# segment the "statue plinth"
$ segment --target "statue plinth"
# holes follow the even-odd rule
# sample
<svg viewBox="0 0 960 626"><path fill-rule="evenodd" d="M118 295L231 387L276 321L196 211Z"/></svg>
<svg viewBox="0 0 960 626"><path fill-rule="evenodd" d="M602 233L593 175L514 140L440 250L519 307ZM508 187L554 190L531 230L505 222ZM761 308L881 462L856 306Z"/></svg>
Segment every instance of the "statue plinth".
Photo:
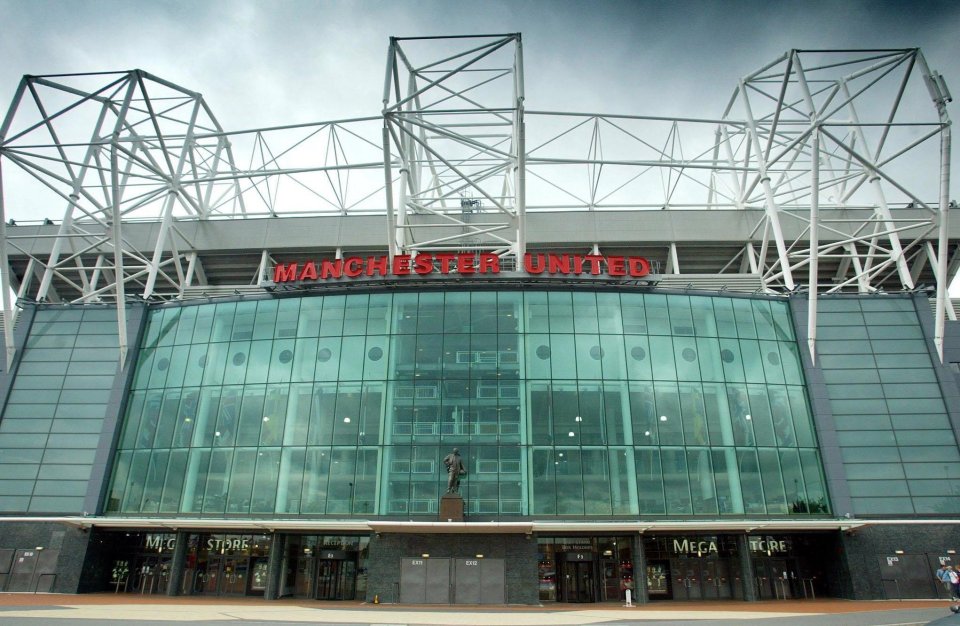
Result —
<svg viewBox="0 0 960 626"><path fill-rule="evenodd" d="M441 522L445 521L452 522L464 522L464 502L462 498L459 494L449 493L441 496L440 505L439 518Z"/></svg>

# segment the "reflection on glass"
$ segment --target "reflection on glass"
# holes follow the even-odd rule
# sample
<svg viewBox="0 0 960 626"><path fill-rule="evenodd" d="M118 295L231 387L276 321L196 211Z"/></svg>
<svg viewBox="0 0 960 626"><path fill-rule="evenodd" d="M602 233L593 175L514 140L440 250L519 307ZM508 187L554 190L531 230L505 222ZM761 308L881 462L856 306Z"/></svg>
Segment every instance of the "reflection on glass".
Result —
<svg viewBox="0 0 960 626"><path fill-rule="evenodd" d="M830 512L788 307L781 301L625 292L455 291L321 295L167 308L150 312L129 400L106 505L109 512L167 514L412 517L437 514L443 476L439 460L449 448L459 447L469 469L463 487L469 514L487 516L552 516L820 515Z"/></svg>

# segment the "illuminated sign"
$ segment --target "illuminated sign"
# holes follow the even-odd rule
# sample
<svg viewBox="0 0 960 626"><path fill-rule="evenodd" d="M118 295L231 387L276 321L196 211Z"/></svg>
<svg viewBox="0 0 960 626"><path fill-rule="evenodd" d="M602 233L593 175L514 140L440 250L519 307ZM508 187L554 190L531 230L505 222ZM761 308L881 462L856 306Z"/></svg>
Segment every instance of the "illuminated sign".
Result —
<svg viewBox="0 0 960 626"><path fill-rule="evenodd" d="M217 537L210 537L207 541L207 549L216 551L235 550L249 550L248 538L244 537L228 537L224 539Z"/></svg>
<svg viewBox="0 0 960 626"><path fill-rule="evenodd" d="M176 544L176 535L160 534L145 534L144 547L147 549L155 549L159 551L164 550L173 550Z"/></svg>
<svg viewBox="0 0 960 626"><path fill-rule="evenodd" d="M681 540L673 539L673 552L676 554L689 554L696 553L697 555L708 554L716 554L718 551L717 543L712 540L707 541L695 539L685 539Z"/></svg>
<svg viewBox="0 0 960 626"><path fill-rule="evenodd" d="M492 253L421 253L416 255L384 255L363 257L351 256L340 259L309 260L301 262L279 263L274 267L273 283L282 283L377 277L441 274L477 275L501 273L500 257ZM584 254L526 253L523 262L523 270L530 275L559 275L576 276L585 275L638 278L648 276L651 270L649 261L645 257Z"/></svg>
<svg viewBox="0 0 960 626"><path fill-rule="evenodd" d="M775 553L787 553L789 550L789 543L785 540L778 540L772 537L756 538L758 537L748 537L749 548L753 552L757 552L770 554Z"/></svg>

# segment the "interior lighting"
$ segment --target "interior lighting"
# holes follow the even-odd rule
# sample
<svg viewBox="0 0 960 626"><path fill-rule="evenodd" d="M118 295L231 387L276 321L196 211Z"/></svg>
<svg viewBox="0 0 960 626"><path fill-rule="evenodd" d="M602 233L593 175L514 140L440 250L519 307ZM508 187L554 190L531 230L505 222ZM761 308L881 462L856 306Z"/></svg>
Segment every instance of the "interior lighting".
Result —
<svg viewBox="0 0 960 626"><path fill-rule="evenodd" d="M663 416L660 416L660 421L662 422L666 422L668 418L664 415L661 415Z"/></svg>
<svg viewBox="0 0 960 626"><path fill-rule="evenodd" d="M904 550L895 550L895 554L901 555L904 554Z"/></svg>
<svg viewBox="0 0 960 626"><path fill-rule="evenodd" d="M351 419L349 416L345 416L343 420L344 423L351 423Z"/></svg>
<svg viewBox="0 0 960 626"><path fill-rule="evenodd" d="M482 554L477 554L476 553L475 558L481 559L479 558L484 558L484 555Z"/></svg>
<svg viewBox="0 0 960 626"><path fill-rule="evenodd" d="M575 421L577 422L581 422L583 418L579 415L575 417Z"/></svg>
<svg viewBox="0 0 960 626"><path fill-rule="evenodd" d="M421 556L423 558L429 558L430 554L428 553L422 553Z"/></svg>
<svg viewBox="0 0 960 626"><path fill-rule="evenodd" d="M569 431L568 436L569 437L575 437L575 433L573 431Z"/></svg>
<svg viewBox="0 0 960 626"><path fill-rule="evenodd" d="M644 436L645 436L649 437L651 434L649 430L644 432Z"/></svg>
<svg viewBox="0 0 960 626"><path fill-rule="evenodd" d="M745 416L745 420L750 421L752 418L753 417L749 414L746 414Z"/></svg>
<svg viewBox="0 0 960 626"><path fill-rule="evenodd" d="M270 420L269 416L264 416L263 418L263 422L269 422Z"/></svg>

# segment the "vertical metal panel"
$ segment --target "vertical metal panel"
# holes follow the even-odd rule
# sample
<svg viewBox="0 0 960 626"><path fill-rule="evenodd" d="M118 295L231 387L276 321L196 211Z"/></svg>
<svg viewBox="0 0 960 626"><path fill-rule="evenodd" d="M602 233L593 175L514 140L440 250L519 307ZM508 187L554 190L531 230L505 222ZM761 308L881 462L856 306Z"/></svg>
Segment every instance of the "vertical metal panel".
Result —
<svg viewBox="0 0 960 626"><path fill-rule="evenodd" d="M505 595L505 561L502 559L482 559L480 563L481 582L480 603L485 604L505 604L506 600Z"/></svg>
<svg viewBox="0 0 960 626"><path fill-rule="evenodd" d="M15 556L11 573L9 577L5 591L12 592L32 592L31 584L38 559L38 552L35 550L17 550Z"/></svg>
<svg viewBox="0 0 960 626"><path fill-rule="evenodd" d="M420 558L415 559L405 558L401 560L400 595L400 603L407 604L426 603L427 566L427 560Z"/></svg>
<svg viewBox="0 0 960 626"><path fill-rule="evenodd" d="M465 559L461 558L455 560L454 593L454 603L459 604L482 604L482 593L481 588L482 582L481 569L485 559Z"/></svg>
<svg viewBox="0 0 960 626"><path fill-rule="evenodd" d="M425 602L429 604L446 604L450 603L450 579L451 559L447 558L440 558L436 559L426 559L427 582Z"/></svg>

